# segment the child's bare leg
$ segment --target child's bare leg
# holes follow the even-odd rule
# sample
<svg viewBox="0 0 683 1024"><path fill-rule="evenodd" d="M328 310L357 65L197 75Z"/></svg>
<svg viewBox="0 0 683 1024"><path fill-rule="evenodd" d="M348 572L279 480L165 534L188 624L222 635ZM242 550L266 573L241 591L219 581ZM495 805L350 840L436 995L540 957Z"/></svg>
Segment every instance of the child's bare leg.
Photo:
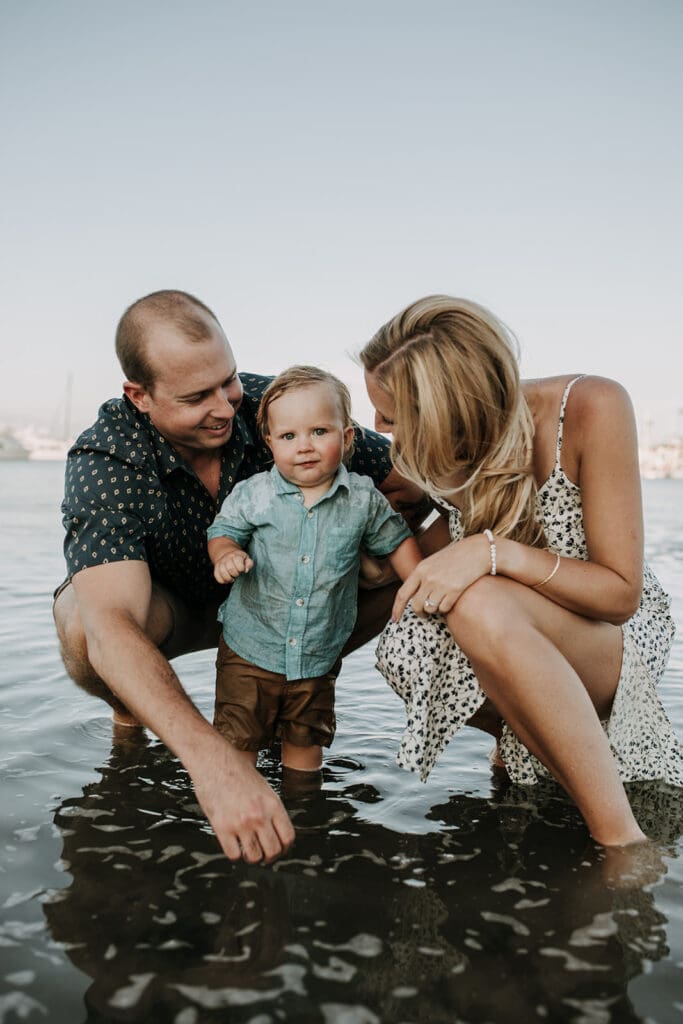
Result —
<svg viewBox="0 0 683 1024"><path fill-rule="evenodd" d="M310 746L298 746L283 738L281 750L282 763L285 768L303 772L316 772L322 767L322 747L318 745Z"/></svg>
<svg viewBox="0 0 683 1024"><path fill-rule="evenodd" d="M484 578L465 592L447 618L450 630L469 658L482 688L514 732L551 772L577 804L594 838L605 845L620 845L645 839L632 813L599 717L608 714L618 680L621 661L621 632L616 626L584 619L510 580Z"/></svg>

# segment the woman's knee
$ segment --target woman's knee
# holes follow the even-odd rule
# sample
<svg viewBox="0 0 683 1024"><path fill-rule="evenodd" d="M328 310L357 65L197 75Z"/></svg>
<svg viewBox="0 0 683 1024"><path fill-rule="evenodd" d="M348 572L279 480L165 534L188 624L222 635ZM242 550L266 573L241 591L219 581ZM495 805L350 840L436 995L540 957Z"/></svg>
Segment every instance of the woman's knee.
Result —
<svg viewBox="0 0 683 1024"><path fill-rule="evenodd" d="M517 634L521 624L522 611L509 591L508 581L484 576L464 591L447 617L448 626L456 642L470 655L475 650L492 654L505 648L513 636Z"/></svg>

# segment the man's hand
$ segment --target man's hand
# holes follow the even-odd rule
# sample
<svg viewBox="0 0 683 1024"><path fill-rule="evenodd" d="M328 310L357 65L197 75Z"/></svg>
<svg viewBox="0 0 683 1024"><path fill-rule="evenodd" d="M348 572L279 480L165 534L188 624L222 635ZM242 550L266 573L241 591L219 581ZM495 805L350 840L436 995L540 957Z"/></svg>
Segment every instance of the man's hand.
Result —
<svg viewBox="0 0 683 1024"><path fill-rule="evenodd" d="M360 560L359 588L366 590L373 590L395 581L398 577L391 565L388 558L379 560L364 551L360 551Z"/></svg>
<svg viewBox="0 0 683 1024"><path fill-rule="evenodd" d="M194 783L197 797L208 818L226 855L231 859L269 862L289 848L295 833L281 801L257 771L213 728L188 698L170 664L144 629L150 610L151 581L146 563L126 561L87 569L74 577L74 590L85 632L92 669L135 718L154 732L182 761Z"/></svg>
<svg viewBox="0 0 683 1024"><path fill-rule="evenodd" d="M225 740L216 733L210 751L205 748L201 768L191 771L197 797L210 822L224 852L230 860L244 859L248 863L271 862L290 848L295 836L293 826L279 798L254 767L238 756Z"/></svg>
<svg viewBox="0 0 683 1024"><path fill-rule="evenodd" d="M232 583L241 573L248 573L254 565L253 561L242 549L236 549L227 552L218 559L214 566L214 576L219 583Z"/></svg>

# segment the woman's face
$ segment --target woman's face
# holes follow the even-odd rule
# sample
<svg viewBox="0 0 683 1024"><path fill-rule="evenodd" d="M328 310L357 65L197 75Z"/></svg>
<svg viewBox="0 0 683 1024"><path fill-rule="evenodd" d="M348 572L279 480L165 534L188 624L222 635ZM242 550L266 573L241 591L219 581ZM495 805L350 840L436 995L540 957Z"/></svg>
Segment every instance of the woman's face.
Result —
<svg viewBox="0 0 683 1024"><path fill-rule="evenodd" d="M383 388L379 385L373 372L366 370L364 374L367 392L370 400L375 409L375 418L374 427L378 432L395 435L395 406L393 400Z"/></svg>

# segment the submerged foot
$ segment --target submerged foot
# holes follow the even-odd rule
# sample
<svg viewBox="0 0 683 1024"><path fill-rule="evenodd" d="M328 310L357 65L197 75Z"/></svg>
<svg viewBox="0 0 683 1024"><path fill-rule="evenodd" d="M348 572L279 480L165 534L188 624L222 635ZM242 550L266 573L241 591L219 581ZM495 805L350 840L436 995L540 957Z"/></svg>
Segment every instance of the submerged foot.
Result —
<svg viewBox="0 0 683 1024"><path fill-rule="evenodd" d="M506 772L506 767L501 756L499 745L496 741L495 747L489 752L488 758L491 765L494 769Z"/></svg>
<svg viewBox="0 0 683 1024"><path fill-rule="evenodd" d="M604 846L604 855L602 864L604 881L607 886L618 889L637 888L657 882L668 871L663 858L666 851L657 843L647 838L620 846Z"/></svg>
<svg viewBox="0 0 683 1024"><path fill-rule="evenodd" d="M130 728L143 728L143 724L122 705L113 707L113 723L115 727Z"/></svg>

